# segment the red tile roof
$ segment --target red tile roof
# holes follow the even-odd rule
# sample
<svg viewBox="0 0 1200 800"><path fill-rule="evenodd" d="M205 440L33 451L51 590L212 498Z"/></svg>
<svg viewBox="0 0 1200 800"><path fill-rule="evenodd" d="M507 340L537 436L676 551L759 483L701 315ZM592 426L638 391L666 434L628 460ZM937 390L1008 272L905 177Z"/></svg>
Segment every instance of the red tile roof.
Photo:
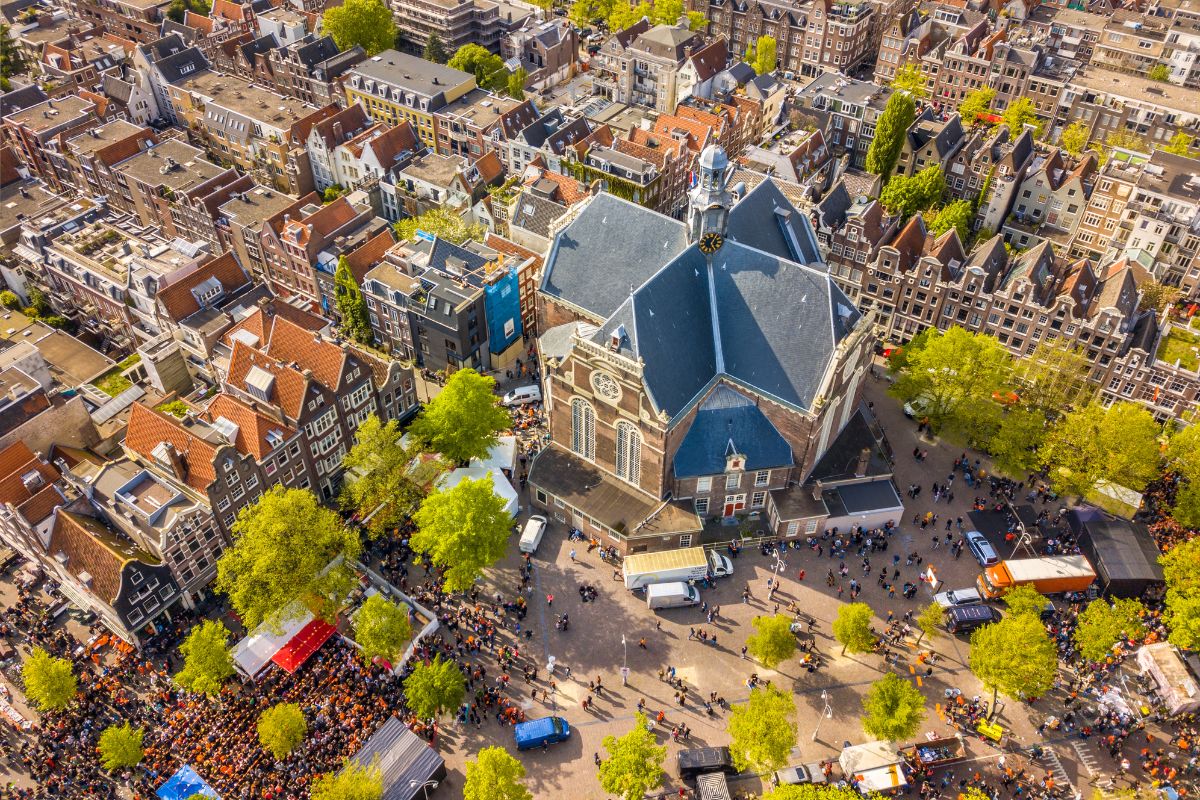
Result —
<svg viewBox="0 0 1200 800"><path fill-rule="evenodd" d="M18 507L18 511L31 525L35 525L46 519L56 507L64 504L65 500L55 484L46 487Z"/></svg>
<svg viewBox="0 0 1200 800"><path fill-rule="evenodd" d="M266 351L267 355L284 363L295 363L302 369L311 370L316 380L333 391L338 390L347 353L341 347L286 319L275 317Z"/></svg>
<svg viewBox="0 0 1200 800"><path fill-rule="evenodd" d="M298 370L290 368L261 352L235 340L230 362L227 384L244 390L246 377L252 367L256 366L272 374L275 378L271 402L278 406L290 419L298 419L303 408L303 404L308 388L308 381Z"/></svg>
<svg viewBox="0 0 1200 800"><path fill-rule="evenodd" d="M278 431L285 440L295 435L295 429L268 415L230 394L222 392L213 399L204 415L210 422L219 417L224 417L238 426L238 433L234 445L240 453L252 455L259 461L275 448L266 438L271 431Z"/></svg>
<svg viewBox="0 0 1200 800"><path fill-rule="evenodd" d="M23 464L17 466L0 480L0 502L6 502L18 506L26 502L44 487L57 481L59 477L59 472L55 467L40 460L35 456ZM31 488L26 486L23 477L34 472L38 473L41 477L41 482Z"/></svg>
<svg viewBox="0 0 1200 800"><path fill-rule="evenodd" d="M184 484L203 493L216 477L214 464L217 448L186 429L182 422L168 415L160 413L141 403L134 403L130 414L125 442L126 448L147 460L156 461L153 451L162 442L170 443L179 454L185 466Z"/></svg>
<svg viewBox="0 0 1200 800"><path fill-rule="evenodd" d="M541 268L543 264L542 256L494 233L489 232L485 238L484 244L489 247L499 252L524 258L534 258L533 269L537 270Z"/></svg>
<svg viewBox="0 0 1200 800"><path fill-rule="evenodd" d="M76 576L84 572L91 576L91 591L107 603L112 604L120 594L123 568L132 561L142 561L149 564L161 563L151 555L141 550L131 541L119 536L95 518L60 510L57 514L51 536L49 551L52 556L61 553L67 556L66 570Z"/></svg>
<svg viewBox="0 0 1200 800"><path fill-rule="evenodd" d="M249 283L249 279L237 262L230 250L223 255L213 259L167 286L159 290L157 296L168 317L177 322L182 320L200 310L200 305L192 291L197 286L210 278L215 277L221 284L225 292L231 292Z"/></svg>
<svg viewBox="0 0 1200 800"><path fill-rule="evenodd" d="M17 441L0 451L0 476L6 477L19 467L34 459L35 455L23 441ZM0 496L0 502L10 502L5 498Z"/></svg>
<svg viewBox="0 0 1200 800"><path fill-rule="evenodd" d="M363 244L353 251L345 255L348 266L356 282L360 284L368 271L380 263L386 253L395 243L391 228L386 228L374 237Z"/></svg>
<svg viewBox="0 0 1200 800"><path fill-rule="evenodd" d="M317 331L327 326L329 321L317 315L294 306L288 303L276 299L268 302L265 306L261 305L227 331L221 340L231 348L234 341L233 334L241 330L247 330L256 336L260 344L267 340L272 319L276 316L280 316L308 330Z"/></svg>

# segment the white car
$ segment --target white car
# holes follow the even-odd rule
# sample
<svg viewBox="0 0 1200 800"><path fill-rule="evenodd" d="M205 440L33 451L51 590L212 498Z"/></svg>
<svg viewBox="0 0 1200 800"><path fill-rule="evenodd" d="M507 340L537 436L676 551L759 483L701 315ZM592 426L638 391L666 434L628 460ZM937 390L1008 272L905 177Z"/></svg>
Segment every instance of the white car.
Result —
<svg viewBox="0 0 1200 800"><path fill-rule="evenodd" d="M944 608L949 608L967 605L972 605L982 603L983 599L980 593L974 588L964 588L966 589L952 590L939 593L934 596L934 601L940 606Z"/></svg>

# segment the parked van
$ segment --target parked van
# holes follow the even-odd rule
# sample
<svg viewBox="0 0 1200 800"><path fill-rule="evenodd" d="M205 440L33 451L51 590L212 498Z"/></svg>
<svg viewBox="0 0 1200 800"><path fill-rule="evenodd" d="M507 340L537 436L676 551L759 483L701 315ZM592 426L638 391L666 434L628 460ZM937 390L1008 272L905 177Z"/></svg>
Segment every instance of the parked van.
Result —
<svg viewBox="0 0 1200 800"><path fill-rule="evenodd" d="M651 584L646 587L647 604L650 609L672 608L698 605L701 602L699 592L695 587L684 582L668 582L670 583Z"/></svg>
<svg viewBox="0 0 1200 800"><path fill-rule="evenodd" d="M969 605L946 609L946 628L951 634L968 633L982 626L999 620L1002 616L999 611L989 606L983 605Z"/></svg>
<svg viewBox="0 0 1200 800"><path fill-rule="evenodd" d="M682 750L677 754L677 761L680 777L686 780L691 780L702 774L721 773L728 775L736 774L737 770L733 763L728 747L707 747Z"/></svg>
<svg viewBox="0 0 1200 800"><path fill-rule="evenodd" d="M519 541L519 552L532 554L536 552L547 526L547 520L545 516L534 515L527 521Z"/></svg>
<svg viewBox="0 0 1200 800"><path fill-rule="evenodd" d="M518 750L525 750L546 745L559 743L568 739L571 731L567 721L561 717L551 716L519 723L514 728L514 736Z"/></svg>
<svg viewBox="0 0 1200 800"><path fill-rule="evenodd" d="M542 401L542 395L540 389L536 384L528 386L515 388L504 395L501 402L505 406L512 406L537 402Z"/></svg>

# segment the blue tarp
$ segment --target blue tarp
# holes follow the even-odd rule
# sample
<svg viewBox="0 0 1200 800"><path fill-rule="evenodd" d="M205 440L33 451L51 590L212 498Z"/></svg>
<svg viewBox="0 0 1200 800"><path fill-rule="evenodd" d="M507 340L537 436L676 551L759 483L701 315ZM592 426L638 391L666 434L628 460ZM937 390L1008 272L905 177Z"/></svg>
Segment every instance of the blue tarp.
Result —
<svg viewBox="0 0 1200 800"><path fill-rule="evenodd" d="M519 292L519 285L516 270L510 268L507 273L493 284L485 286L485 310L487 321L490 351L494 354L502 353L522 335L522 325Z"/></svg>
<svg viewBox="0 0 1200 800"><path fill-rule="evenodd" d="M189 766L185 766L180 769L157 790L156 794L163 800L186 800L196 794L200 793L219 800L219 795Z"/></svg>

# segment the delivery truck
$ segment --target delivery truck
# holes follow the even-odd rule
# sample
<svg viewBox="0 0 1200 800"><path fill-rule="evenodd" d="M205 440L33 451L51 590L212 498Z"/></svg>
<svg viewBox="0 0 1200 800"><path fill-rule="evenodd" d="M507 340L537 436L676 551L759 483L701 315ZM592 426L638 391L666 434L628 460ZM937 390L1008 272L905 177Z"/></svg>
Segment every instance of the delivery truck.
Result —
<svg viewBox="0 0 1200 800"><path fill-rule="evenodd" d="M710 573L715 577L724 577L733 574L732 562L728 557L714 551L706 552L703 546L629 555L624 560L622 567L626 589L634 590L641 589L651 584L670 582L703 580Z"/></svg>
<svg viewBox="0 0 1200 800"><path fill-rule="evenodd" d="M986 599L997 599L1016 586L1031 585L1040 593L1045 595L1085 591L1094 581L1097 575L1088 561L1083 555L1066 555L1029 559L1006 560L985 569L977 580L977 588Z"/></svg>

